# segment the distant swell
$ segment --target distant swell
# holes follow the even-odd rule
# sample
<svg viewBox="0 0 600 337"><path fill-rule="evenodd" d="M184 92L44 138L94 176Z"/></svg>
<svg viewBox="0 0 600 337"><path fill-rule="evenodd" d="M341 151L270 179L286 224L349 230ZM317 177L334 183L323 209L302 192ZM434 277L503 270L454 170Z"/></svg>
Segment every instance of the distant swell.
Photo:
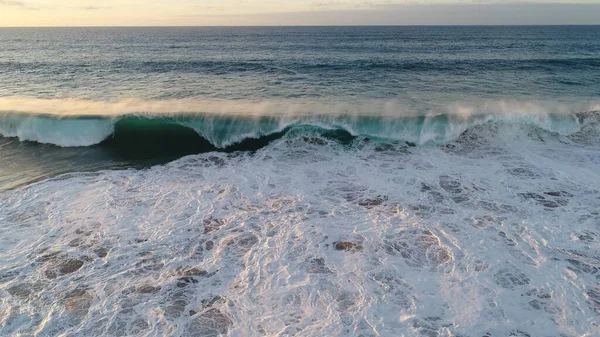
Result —
<svg viewBox="0 0 600 337"><path fill-rule="evenodd" d="M443 71L451 74L470 73L478 71L510 71L519 70L534 71L595 70L600 64L600 58L582 58L544 59L516 59L512 60L496 59L463 59L451 60L443 59L421 60L401 60L391 61L355 60L342 63L325 61L296 63L266 62L264 60L250 61L193 60L189 61L116 61L109 65L124 72L141 73L167 73L172 72L218 74L243 73L247 72L273 74L307 74L320 73L324 71L369 71L378 70L391 71L436 72ZM9 62L0 62L0 67L14 71L30 70L58 73L66 70L85 73L90 66L88 63L69 64L68 68L61 64L38 62L23 62L11 61Z"/></svg>

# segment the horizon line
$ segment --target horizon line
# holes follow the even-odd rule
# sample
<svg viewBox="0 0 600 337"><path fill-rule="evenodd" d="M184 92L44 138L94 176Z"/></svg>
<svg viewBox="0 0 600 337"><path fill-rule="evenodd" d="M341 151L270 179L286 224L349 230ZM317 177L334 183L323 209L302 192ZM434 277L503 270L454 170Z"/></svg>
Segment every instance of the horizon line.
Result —
<svg viewBox="0 0 600 337"><path fill-rule="evenodd" d="M367 24L345 25L332 24L314 25L133 25L129 26L125 25L87 26L6 26L0 26L0 29L5 28L235 28L239 27L256 28L269 28L274 27L291 28L314 27L449 27L535 27L554 27L585 26L600 26L600 24L403 24L394 25L384 24Z"/></svg>

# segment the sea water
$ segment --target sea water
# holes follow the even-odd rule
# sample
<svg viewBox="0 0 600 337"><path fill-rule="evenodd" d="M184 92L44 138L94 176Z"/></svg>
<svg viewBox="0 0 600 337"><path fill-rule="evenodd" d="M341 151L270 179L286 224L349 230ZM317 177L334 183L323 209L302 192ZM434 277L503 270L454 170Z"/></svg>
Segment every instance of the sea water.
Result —
<svg viewBox="0 0 600 337"><path fill-rule="evenodd" d="M0 335L12 336L383 336L544 337L597 336L600 326L600 27L524 27L513 27L51 28L0 30Z"/></svg>

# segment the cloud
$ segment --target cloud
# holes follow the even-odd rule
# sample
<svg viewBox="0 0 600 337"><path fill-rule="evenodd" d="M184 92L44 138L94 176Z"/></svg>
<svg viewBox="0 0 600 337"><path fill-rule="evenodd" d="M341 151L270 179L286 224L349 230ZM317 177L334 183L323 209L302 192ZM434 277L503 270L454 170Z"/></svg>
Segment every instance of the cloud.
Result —
<svg viewBox="0 0 600 337"><path fill-rule="evenodd" d="M182 25L245 25L274 26L319 25L477 25L559 25L582 24L600 24L600 4L515 3L507 4L465 4L430 4L380 5L366 9L335 10L329 9L314 11L278 13L263 13L239 15L212 15L206 14L195 16L191 15L178 23Z"/></svg>
<svg viewBox="0 0 600 337"><path fill-rule="evenodd" d="M357 2L355 1L331 0L321 0L319 1L315 1L311 3L311 7L318 8L328 8L335 7L348 10L353 9L364 9L382 7L387 6L394 5L395 2L391 0L365 0ZM415 0L404 0L404 4L411 2L411 3Z"/></svg>
<svg viewBox="0 0 600 337"><path fill-rule="evenodd" d="M40 8L30 6L25 3L26 2L11 0L0 0L0 6L11 7L15 7L23 9L32 10L37 10Z"/></svg>
<svg viewBox="0 0 600 337"><path fill-rule="evenodd" d="M337 1L316 1L312 3L313 8L314 7L332 7L336 6L347 5L347 2Z"/></svg>
<svg viewBox="0 0 600 337"><path fill-rule="evenodd" d="M110 9L113 7L107 6L86 6L84 7L79 7L79 9L90 11L100 10L105 9Z"/></svg>

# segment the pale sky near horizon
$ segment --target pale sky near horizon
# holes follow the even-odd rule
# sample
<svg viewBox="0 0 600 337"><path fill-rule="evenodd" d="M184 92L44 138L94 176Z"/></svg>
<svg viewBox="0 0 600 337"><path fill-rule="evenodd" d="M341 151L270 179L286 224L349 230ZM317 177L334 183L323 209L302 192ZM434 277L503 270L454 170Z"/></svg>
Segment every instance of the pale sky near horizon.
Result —
<svg viewBox="0 0 600 337"><path fill-rule="evenodd" d="M600 0L460 0L250 0L78 0L0 0L0 27L13 26L182 26L245 25L398 25L495 24L600 24Z"/></svg>

